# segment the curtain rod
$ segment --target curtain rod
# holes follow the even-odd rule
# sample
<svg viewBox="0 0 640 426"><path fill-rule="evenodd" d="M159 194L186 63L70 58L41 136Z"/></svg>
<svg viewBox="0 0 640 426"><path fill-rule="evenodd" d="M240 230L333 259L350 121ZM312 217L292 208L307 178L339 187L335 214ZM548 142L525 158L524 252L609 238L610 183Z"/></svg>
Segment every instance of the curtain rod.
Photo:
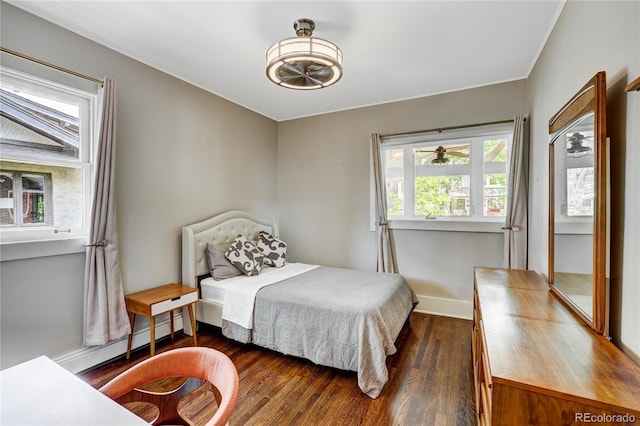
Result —
<svg viewBox="0 0 640 426"><path fill-rule="evenodd" d="M477 123L464 125L436 128L424 130L419 130L407 132L394 133L388 134L381 134L380 138L399 136L418 134L422 133L439 132L458 129L491 125L498 124L503 124L510 123L514 122L513 118L508 120L493 121L491 122ZM527 119L525 116L525 122Z"/></svg>
<svg viewBox="0 0 640 426"><path fill-rule="evenodd" d="M104 84L102 80L91 77L47 62L38 59L18 52L12 50L4 47L0 47L0 51L4 52L22 59L30 61L46 67L47 67L90 81L99 84L101 87Z"/></svg>

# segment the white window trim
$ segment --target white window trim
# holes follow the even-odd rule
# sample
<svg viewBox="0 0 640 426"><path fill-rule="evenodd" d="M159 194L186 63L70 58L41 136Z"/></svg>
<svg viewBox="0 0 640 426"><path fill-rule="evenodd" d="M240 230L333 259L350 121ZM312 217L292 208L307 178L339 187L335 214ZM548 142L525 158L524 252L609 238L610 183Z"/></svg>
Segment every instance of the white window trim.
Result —
<svg viewBox="0 0 640 426"><path fill-rule="evenodd" d="M70 237L53 240L17 241L0 244L0 258L3 262L8 261L42 257L54 256L87 252L84 246L87 238Z"/></svg>
<svg viewBox="0 0 640 426"><path fill-rule="evenodd" d="M80 103L80 136L79 157L78 161L66 161L62 160L40 161L19 156L3 156L1 160L37 164L78 168L82 170L84 181L84 209L82 226L65 228L52 226L5 228L0 228L0 245L20 243L31 243L45 241L86 239L88 235L92 197L93 175L93 170L97 141L97 132L99 121L99 110L98 93L92 93L31 75L8 68L0 66L0 71L2 75L3 85L8 86L14 85L21 88L32 88L41 93L45 93L62 99Z"/></svg>
<svg viewBox="0 0 640 426"><path fill-rule="evenodd" d="M401 220L397 220L389 219L389 229L408 230L439 231L447 231L489 233L504 233L504 219L496 220L486 220L482 221L472 220L452 220L428 219L413 220L409 219Z"/></svg>
<svg viewBox="0 0 640 426"><path fill-rule="evenodd" d="M504 233L505 217L485 217L473 216L469 217L445 216L426 219L425 217L416 216L400 217L388 216L388 223L389 229L406 230L460 232L497 233ZM509 170L509 160L511 156L512 134L508 129L513 124L507 123L447 130L445 135L437 133L409 134L383 138L382 147L396 145L432 143L434 145L447 141L466 138L472 138L494 134L503 134L508 133L508 146L506 170ZM375 190L373 162L370 157L370 231L376 231L375 198ZM405 200L409 197L413 198L413 183L405 182ZM472 192L479 191L481 200L483 188L473 184ZM473 181L475 176L473 164L469 163L471 181ZM471 144L471 149L481 149L480 144ZM484 174L484 170L475 170L476 173ZM410 159L410 167L413 168L413 159ZM407 162L406 154L403 161ZM370 149L370 156L374 155ZM415 174L412 170L411 175Z"/></svg>

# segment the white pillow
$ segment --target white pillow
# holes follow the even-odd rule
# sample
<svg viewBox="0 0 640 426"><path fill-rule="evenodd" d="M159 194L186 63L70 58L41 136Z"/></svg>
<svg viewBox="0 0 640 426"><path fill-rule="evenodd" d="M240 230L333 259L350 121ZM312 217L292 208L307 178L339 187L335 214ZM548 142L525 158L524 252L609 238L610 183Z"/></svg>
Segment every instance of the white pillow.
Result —
<svg viewBox="0 0 640 426"><path fill-rule="evenodd" d="M266 265L276 267L281 267L285 265L286 261L286 256L287 244L262 230L259 234L256 246L265 255L263 263Z"/></svg>
<svg viewBox="0 0 640 426"><path fill-rule="evenodd" d="M225 253L225 257L236 267L241 271L248 276L258 275L261 270L264 258L264 254L250 241L245 236L239 235L231 244Z"/></svg>

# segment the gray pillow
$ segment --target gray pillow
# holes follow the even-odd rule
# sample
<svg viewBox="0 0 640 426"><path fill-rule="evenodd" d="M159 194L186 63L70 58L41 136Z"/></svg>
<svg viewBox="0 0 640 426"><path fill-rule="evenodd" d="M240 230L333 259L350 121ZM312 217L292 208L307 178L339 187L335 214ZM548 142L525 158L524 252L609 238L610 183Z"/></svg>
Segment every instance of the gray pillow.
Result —
<svg viewBox="0 0 640 426"><path fill-rule="evenodd" d="M214 280L222 280L233 277L242 275L243 273L230 262L225 256L226 251L231 244L219 244L207 243L207 258L209 263L210 273Z"/></svg>

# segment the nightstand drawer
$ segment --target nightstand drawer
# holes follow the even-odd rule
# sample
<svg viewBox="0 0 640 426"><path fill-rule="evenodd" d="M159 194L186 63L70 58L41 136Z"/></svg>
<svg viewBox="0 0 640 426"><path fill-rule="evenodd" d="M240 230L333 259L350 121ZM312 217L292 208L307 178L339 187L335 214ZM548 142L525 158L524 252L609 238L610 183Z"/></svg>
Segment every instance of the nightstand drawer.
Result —
<svg viewBox="0 0 640 426"><path fill-rule="evenodd" d="M196 302L198 298L198 293L199 292L195 291L191 293L185 294L176 298L167 300L160 302L151 305L151 315L157 315L192 303Z"/></svg>

